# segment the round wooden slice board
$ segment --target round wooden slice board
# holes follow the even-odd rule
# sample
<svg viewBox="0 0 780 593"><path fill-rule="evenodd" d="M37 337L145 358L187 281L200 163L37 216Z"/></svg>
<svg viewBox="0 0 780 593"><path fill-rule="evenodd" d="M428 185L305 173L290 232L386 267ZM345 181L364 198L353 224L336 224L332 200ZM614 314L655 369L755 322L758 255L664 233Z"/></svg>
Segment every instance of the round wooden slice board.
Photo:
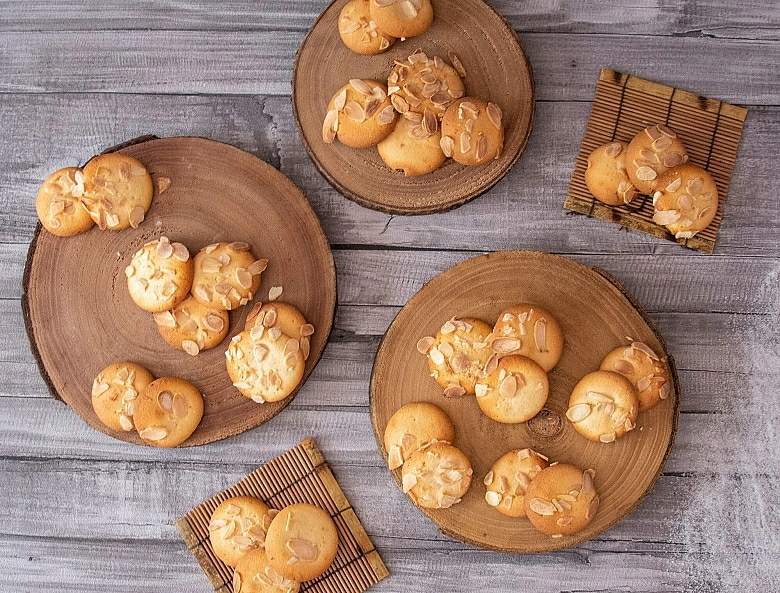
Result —
<svg viewBox="0 0 780 593"><path fill-rule="evenodd" d="M268 421L289 404L322 355L332 324L336 300L335 268L330 248L317 218L302 192L278 170L248 153L228 145L200 138L181 137L149 140L119 150L140 160L156 180L162 177L172 180L169 188L155 198L140 228L101 232L97 227L74 237L58 238L39 227L28 254L23 300L28 336L45 380L54 396L62 399L92 427L121 440L144 444L135 432L113 432L97 419L91 404L91 387L96 374L111 363L128 360L146 367L155 377L177 375L193 383L204 395L205 409L201 424L183 446L200 445L235 435ZM260 288L252 302L229 313L230 329L227 338L216 347L193 357L166 344L158 332L152 314L139 309L129 297L124 270L131 257L143 244L162 235L185 244L193 257L203 246L220 241L246 241L256 257L269 259L268 269L262 274ZM295 305L315 328L303 381L292 395L280 402L257 404L242 396L233 386L227 374L224 354L231 337L240 332L254 303L267 300L271 286L283 286L281 300Z"/></svg>
<svg viewBox="0 0 780 593"><path fill-rule="evenodd" d="M341 40L337 27L339 14L347 0L335 0L321 14L299 48L293 72L292 93L293 109L302 142L318 169L340 193L364 206L392 214L425 214L445 211L461 205L487 191L505 175L522 154L530 135L534 108L534 82L530 63L515 32L495 10L481 0L433 0L434 20L429 30L418 36L396 42L387 52L374 56L360 55L348 49ZM328 103L337 90L353 78L375 79L386 83L395 59L404 60L419 47L430 57L437 55L449 63L448 52L456 53L467 72L465 83L467 94L495 103L502 109L505 132L504 148L499 158L483 166L465 167L450 159L434 173L409 178L387 167L380 158L376 148L352 149L339 143L327 144L322 140L322 127Z"/></svg>
<svg viewBox="0 0 780 593"><path fill-rule="evenodd" d="M672 448L679 412L679 389L673 360L669 355L662 339L633 300L614 280L568 259L540 252L497 252L467 260L431 280L402 309L388 329L376 357L370 385L372 422L380 451L386 461L383 434L390 416L407 402L431 401L446 411L455 424L455 445L469 457L474 471L472 485L460 503L443 510L420 509L448 536L476 546L501 552L530 553L554 551L581 543L609 529L633 510L654 485ZM441 387L430 377L426 357L416 351L416 341L427 335L435 335L445 321L455 316L477 317L493 325L503 308L522 302L536 303L551 312L563 328L565 344L561 362L549 373L550 393L545 409L527 424L505 425L491 420L481 412L473 396L448 399L443 397ZM553 538L536 530L526 518L508 518L486 504L483 479L493 464L504 452L529 447L556 461L596 470L594 482L601 499L600 509L586 529L571 537ZM603 358L611 349L628 344L627 336L644 342L668 360L674 382L669 398L639 415L636 429L611 444L594 443L580 436L565 417L572 388L585 374L598 369ZM391 472L400 489L401 469Z"/></svg>

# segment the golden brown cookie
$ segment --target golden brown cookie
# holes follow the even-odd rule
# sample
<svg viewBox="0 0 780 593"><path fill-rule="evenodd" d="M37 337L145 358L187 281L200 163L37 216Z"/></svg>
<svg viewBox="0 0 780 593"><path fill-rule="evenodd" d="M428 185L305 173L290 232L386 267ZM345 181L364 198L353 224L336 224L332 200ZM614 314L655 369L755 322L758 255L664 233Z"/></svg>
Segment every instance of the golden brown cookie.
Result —
<svg viewBox="0 0 780 593"><path fill-rule="evenodd" d="M51 233L58 236L71 236L84 232L93 226L94 222L87 211L82 205L80 200L84 190L84 179L83 172L76 167L62 168L48 176L39 189L36 201L36 212L44 228Z"/></svg>
<svg viewBox="0 0 780 593"><path fill-rule="evenodd" d="M129 293L133 301L143 310L155 313L166 311L173 308L187 297L192 286L194 265L186 246L178 242L171 243L168 237L162 236L158 240L150 241L134 254L125 270Z"/></svg>
<svg viewBox="0 0 780 593"><path fill-rule="evenodd" d="M529 303L522 303L507 308L499 316L493 329L491 348L499 357L508 354L518 354L530 358L536 362L548 373L559 361L563 351L564 339L560 325L550 313L537 305Z"/></svg>
<svg viewBox="0 0 780 593"><path fill-rule="evenodd" d="M559 463L543 469L532 479L525 493L524 502L526 515L537 529L554 537L575 534L587 526L596 514L600 501L592 481L596 472L591 469L584 471L572 465Z"/></svg>
<svg viewBox="0 0 780 593"><path fill-rule="evenodd" d="M197 355L201 351L215 347L224 339L228 332L229 326L229 320L227 311L202 304L189 294L186 299L171 310L155 313L154 317L159 333L166 342L173 347L184 351L193 356Z"/></svg>
<svg viewBox="0 0 780 593"><path fill-rule="evenodd" d="M625 152L625 161L626 169L629 179L640 193L651 195L656 187L658 177L668 169L688 161L687 151L675 132L666 126L659 124L645 128L632 139Z"/></svg>
<svg viewBox="0 0 780 593"><path fill-rule="evenodd" d="M528 448L518 450L512 450L500 457L492 466L483 481L486 487L485 499L488 504L503 514L512 517L525 517L524 496L527 488L533 478L543 469L549 466L548 458Z"/></svg>
<svg viewBox="0 0 780 593"><path fill-rule="evenodd" d="M246 242L221 242L206 246L194 257L194 276L192 286L192 293L195 298L205 305L226 310L231 310L247 303L253 298L260 284L262 272L266 269L268 261L264 259L255 260Z"/></svg>
<svg viewBox="0 0 780 593"><path fill-rule="evenodd" d="M208 527L210 543L217 557L228 565L235 567L241 558L252 550L264 547L267 531L275 512L259 499L249 496L239 496L230 498L220 503L211 515Z"/></svg>
<svg viewBox="0 0 780 593"><path fill-rule="evenodd" d="M351 0L344 5L339 17L338 26L341 39L348 48L357 53L365 55L375 55L383 52L390 48L395 42L396 38L381 30L371 18L369 4L369 0Z"/></svg>
<svg viewBox="0 0 780 593"><path fill-rule="evenodd" d="M530 358L518 355L509 355L500 358L496 369L486 376L477 379L475 390L479 407L488 417L498 422L510 424L518 424L531 419L545 406L549 391L548 375L541 366Z"/></svg>
<svg viewBox="0 0 780 593"><path fill-rule="evenodd" d="M424 402L413 402L405 405L396 411L389 420L384 433L384 442L385 448L388 452L388 466L391 471L402 466L404 461L417 449L436 441L452 442L455 436L454 427L450 419L442 409L430 403Z"/></svg>
<svg viewBox="0 0 780 593"><path fill-rule="evenodd" d="M344 85L329 101L323 125L323 141L331 144L336 137L344 145L354 148L364 148L376 145L392 132L397 116L390 102L385 85L375 80L351 79L348 84Z"/></svg>
<svg viewBox="0 0 780 593"><path fill-rule="evenodd" d="M406 176L419 176L435 171L443 164L446 158L440 146L441 132L436 123L436 132L429 133L430 127L424 127L422 118L418 115L419 120L405 113L397 122L391 134L377 145L378 152L384 163L389 167L398 171L403 171ZM428 115L429 124L432 116Z"/></svg>
<svg viewBox="0 0 780 593"><path fill-rule="evenodd" d="M585 183L592 195L597 199L609 205L616 206L630 203L639 193L631 182L627 174L625 163L625 158L627 143L618 141L614 141L596 148L587 158L587 168L584 174Z"/></svg>
<svg viewBox="0 0 780 593"><path fill-rule="evenodd" d="M677 238L691 238L710 224L715 217L718 206L718 193L715 181L706 170L691 163L687 163L669 169L658 177L653 202L655 209L653 221L668 228Z"/></svg>
<svg viewBox="0 0 780 593"><path fill-rule="evenodd" d="M94 157L83 167L84 189L81 201L94 221L101 230L107 229L118 230L130 227L137 228L143 220L151 204L154 192L154 188L151 176L143 164L135 158L119 153L109 153Z"/></svg>
<svg viewBox="0 0 780 593"><path fill-rule="evenodd" d="M432 24L434 13L430 0L370 0L370 16L382 30L395 37L404 39L424 33Z"/></svg>
<svg viewBox="0 0 780 593"><path fill-rule="evenodd" d="M166 448L174 447L186 441L199 425L204 410L203 399L199 391L189 381L176 377L164 377L155 380L140 391L135 403L133 420L140 437L150 445Z"/></svg>
<svg viewBox="0 0 780 593"><path fill-rule="evenodd" d="M133 416L138 393L154 380L150 372L140 365L130 362L118 362L110 365L101 371L94 380L92 388L92 405L96 414L101 422L113 430L120 431L130 431L134 429Z"/></svg>
<svg viewBox="0 0 780 593"><path fill-rule="evenodd" d="M232 593L298 593L301 583L285 578L272 568L268 561L266 551L262 548L255 548L243 555L236 564L232 583L233 587Z"/></svg>
<svg viewBox="0 0 780 593"><path fill-rule="evenodd" d="M338 549L338 531L330 515L325 510L310 504L300 503L288 506L281 510L272 521L267 533L265 546L269 564L285 578L300 582L314 579L321 575L329 568L335 557Z"/></svg>
<svg viewBox="0 0 780 593"><path fill-rule="evenodd" d="M569 400L569 406L566 415L574 427L581 435L590 440L605 443L613 442L635 428L639 406L637 389L631 381L617 372L600 370L588 374L575 385Z"/></svg>
<svg viewBox="0 0 780 593"><path fill-rule="evenodd" d="M264 304L260 303L256 304L248 315L245 325L245 330L250 330L261 325L265 327L265 331L277 328L287 336L298 339L301 352L304 360L308 360L310 352L310 340L315 331L314 326L308 322L300 311L294 306L288 303L280 301L272 301ZM273 330L274 336L277 330Z"/></svg>
<svg viewBox="0 0 780 593"><path fill-rule="evenodd" d="M412 499L415 504L424 508L448 508L460 501L467 491L471 483L473 471L467 457L458 448L443 442L435 442L414 452L404 463L402 469L402 488Z"/></svg>
<svg viewBox="0 0 780 593"><path fill-rule="evenodd" d="M492 328L486 323L478 319L465 317L461 318L454 317L444 323L435 337L428 336L420 339L417 344L417 351L427 356L431 375L444 389L444 397L455 397L475 394L476 379L483 374L491 352L488 346Z"/></svg>
<svg viewBox="0 0 780 593"><path fill-rule="evenodd" d="M473 97L464 97L452 103L444 113L441 126L442 135L441 147L445 155L464 165L481 165L499 157L503 148L504 134L501 109L495 104Z"/></svg>
<svg viewBox="0 0 780 593"><path fill-rule="evenodd" d="M622 346L615 349L606 356L601 365L600 370L606 370L616 372L624 376L632 382L637 389L640 412L651 408L660 401L668 398L671 390L671 381L669 369L665 361L660 359L656 353L648 346L641 342L633 342L628 347Z"/></svg>
<svg viewBox="0 0 780 593"><path fill-rule="evenodd" d="M447 108L455 100L463 96L465 91L461 76L455 68L447 63L439 56L429 57L419 49L405 60L397 60L388 78L388 92L395 110L402 114L410 112L424 117L427 112L436 117L429 121L430 133L437 131L432 126L438 124Z"/></svg>

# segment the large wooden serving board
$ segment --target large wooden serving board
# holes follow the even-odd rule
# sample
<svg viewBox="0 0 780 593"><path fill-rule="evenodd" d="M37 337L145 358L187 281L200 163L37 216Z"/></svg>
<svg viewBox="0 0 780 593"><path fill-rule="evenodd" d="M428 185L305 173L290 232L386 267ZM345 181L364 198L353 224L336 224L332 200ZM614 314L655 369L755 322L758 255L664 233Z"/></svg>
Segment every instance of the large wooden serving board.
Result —
<svg viewBox="0 0 780 593"><path fill-rule="evenodd" d="M239 394L227 375L224 355L229 339L241 331L253 303L267 300L270 286L283 286L281 299L298 307L315 328L302 384L318 362L331 329L336 301L335 267L329 246L316 216L302 192L279 171L254 156L232 146L200 138L181 137L149 140L118 149L144 163L155 180L169 178L171 187L156 196L140 228L104 232L95 227L80 235L61 239L38 227L27 256L22 302L29 339L43 377L54 397L60 398L91 426L118 439L143 444L135 432L115 432L105 427L95 415L91 403L91 384L99 371L114 362L129 360L145 367L156 377L179 376L193 383L205 397L203 422L183 445L198 445L228 437L262 424L280 412L298 392L278 403L257 404ZM129 297L124 269L135 252L148 241L163 235L185 244L193 256L204 246L219 241L246 241L255 256L269 259L268 269L262 275L260 289L251 303L231 312L229 335L221 344L194 357L168 346L159 335L152 315L138 308Z"/></svg>
<svg viewBox="0 0 780 593"><path fill-rule="evenodd" d="M675 366L663 340L635 300L608 273L586 267L564 257L535 252L512 251L491 253L462 262L431 280L402 309L388 329L376 357L371 380L371 416L379 449L387 460L382 436L390 416L404 404L419 401L432 402L446 411L455 425L455 445L469 457L474 471L471 487L461 502L445 510L420 509L449 536L482 548L505 552L529 553L553 551L579 544L609 529L632 511L654 486L672 447L679 415L679 387ZM426 357L416 351L416 342L425 335L435 335L443 323L454 316L477 317L493 325L503 308L521 302L536 303L549 311L562 327L565 343L560 363L549 373L550 394L544 410L527 424L505 425L491 420L481 412L473 396L445 399L440 386L430 377ZM526 518L508 518L486 504L483 479L494 462L509 450L529 447L549 457L551 462L564 462L596 470L594 482L602 503L592 522L577 535L555 539L538 532ZM594 443L580 436L565 417L569 396L575 384L587 373L597 370L604 356L612 349L629 343L627 337L644 342L667 360L674 380L669 398L638 416L637 428L612 444ZM400 489L401 469L391 472Z"/></svg>
<svg viewBox="0 0 780 593"><path fill-rule="evenodd" d="M425 214L445 211L461 205L490 189L507 173L523 152L530 136L534 107L534 82L530 63L514 30L496 11L482 0L433 0L434 22L425 33L394 44L387 52L374 56L360 55L348 49L341 40L337 27L339 15L347 0L334 0L321 14L299 48L293 72L292 93L293 110L303 144L320 172L343 195L367 207L394 214ZM373 79L386 82L396 59L405 59L419 47L429 56L437 55L449 62L448 52L455 52L468 73L465 80L466 93L497 104L502 109L505 132L504 150L498 159L479 167L465 167L450 159L434 173L410 178L387 167L374 147L359 150L346 147L338 142L327 144L322 140L322 125L330 98L352 78Z"/></svg>

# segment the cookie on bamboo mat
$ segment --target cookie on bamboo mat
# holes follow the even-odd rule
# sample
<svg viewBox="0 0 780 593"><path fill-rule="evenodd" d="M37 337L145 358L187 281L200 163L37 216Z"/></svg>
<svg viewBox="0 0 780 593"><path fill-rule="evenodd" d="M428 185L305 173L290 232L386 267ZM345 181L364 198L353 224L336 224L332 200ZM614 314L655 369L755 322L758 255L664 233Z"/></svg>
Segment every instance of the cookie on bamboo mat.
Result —
<svg viewBox="0 0 780 593"><path fill-rule="evenodd" d="M675 132L666 126L659 124L645 128L635 136L628 145L625 155L626 171L631 182L642 194L651 195L656 188L658 177L669 169L688 161L688 156L685 147Z"/></svg>
<svg viewBox="0 0 780 593"><path fill-rule="evenodd" d="M265 547L269 564L283 577L296 581L307 581L319 577L330 567L338 551L338 532L334 522L326 511L314 505L303 503L299 503L284 507L274 518L268 528Z"/></svg>
<svg viewBox="0 0 780 593"><path fill-rule="evenodd" d="M633 342L628 346L621 346L610 352L604 359L599 370L614 371L626 377L637 389L640 412L651 408L663 400L668 399L671 389L671 381L670 372L665 360L661 360L651 348L642 342Z"/></svg>
<svg viewBox="0 0 780 593"><path fill-rule="evenodd" d="M486 487L485 499L488 504L503 514L512 517L522 517L526 515L524 505L524 497L531 480L543 469L549 466L548 458L528 448L507 452L493 464L483 481Z"/></svg>
<svg viewBox="0 0 780 593"><path fill-rule="evenodd" d="M145 368L135 363L129 362L120 362L109 365L98 374L93 383L91 400L93 408L100 421L112 430L121 431L130 431L134 429L133 417L135 409L135 402L139 393L154 380L152 374Z"/></svg>
<svg viewBox="0 0 780 593"><path fill-rule="evenodd" d="M233 593L297 593L301 587L299 582L287 579L274 570L269 563L266 552L263 548L254 548L241 557L236 564L232 582Z"/></svg>
<svg viewBox="0 0 780 593"><path fill-rule="evenodd" d="M163 236L158 239L147 243L133 255L129 264L125 269L129 293L133 301L143 310L155 313L169 310L187 298L193 281L193 264L186 246L178 242L171 243L168 237Z"/></svg>
<svg viewBox="0 0 780 593"><path fill-rule="evenodd" d="M384 31L398 38L406 38L422 34L431 26L434 16L433 8L430 0L370 0L369 6L371 19Z"/></svg>
<svg viewBox="0 0 780 593"><path fill-rule="evenodd" d="M548 373L558 362L562 354L564 341L563 333L557 321L549 312L535 304L523 303L505 309L499 316L493 328L493 338L491 342L491 349L500 356L508 354L518 354L533 359Z"/></svg>
<svg viewBox="0 0 780 593"><path fill-rule="evenodd" d="M664 226L679 239L691 238L704 229L714 220L718 206L718 193L714 178L704 169L691 163L686 163L670 169L658 177L653 198L655 212L652 221Z"/></svg>
<svg viewBox="0 0 780 593"><path fill-rule="evenodd" d="M589 524L597 512L600 500L593 483L595 471L590 469L584 471L570 464L558 463L541 470L529 483L524 499L525 511L533 526L544 533L556 537L577 533Z"/></svg>
<svg viewBox="0 0 780 593"><path fill-rule="evenodd" d="M235 567L241 558L250 551L260 548L265 544L267 530L276 511L268 507L264 502L257 498L249 496L240 496L230 498L220 503L211 515L208 527L210 543L217 557L229 566Z"/></svg>
<svg viewBox="0 0 780 593"><path fill-rule="evenodd" d="M107 229L118 230L130 227L136 228L140 225L151 205L154 192L154 186L151 176L143 164L135 158L119 153L109 153L94 157L83 167L84 183L84 190L81 200L91 217L101 230Z"/></svg>
<svg viewBox="0 0 780 593"><path fill-rule="evenodd" d="M482 412L495 421L508 424L519 424L531 419L543 408L548 398L549 386L547 374L539 364L526 356L510 355L499 359L495 370L486 376L478 378L475 388L477 402Z"/></svg>
<svg viewBox="0 0 780 593"><path fill-rule="evenodd" d="M227 311L202 304L190 295L171 310L155 313L154 317L158 331L163 339L174 348L184 351L193 356L197 355L200 351L210 349L216 346L226 337L229 327L229 320Z"/></svg>
<svg viewBox="0 0 780 593"><path fill-rule="evenodd" d="M603 203L613 206L618 206L630 203L639 193L630 180L626 171L625 158L627 143L619 141L615 141L603 145L597 148L587 157L587 168L584 174L585 183L592 195Z"/></svg>
<svg viewBox="0 0 780 593"><path fill-rule="evenodd" d="M409 458L414 451L433 442L440 441L450 443L454 440L455 432L454 427L448 415L440 408L433 404L425 402L414 402L405 405L398 409L391 417L387 424L384 434L384 444L388 454L388 466L391 471L402 466L404 461Z"/></svg>
<svg viewBox="0 0 780 593"><path fill-rule="evenodd" d="M381 53L390 48L395 43L396 38L380 29L376 23L371 18L370 13L369 0L351 0L344 5L339 17L338 26L340 36L345 45L354 52L365 55L373 55Z"/></svg>
<svg viewBox="0 0 780 593"><path fill-rule="evenodd" d="M469 489L473 472L470 461L461 450L445 442L435 442L412 453L404 463L402 469L402 488L412 499L416 505L425 508L448 508L459 502Z"/></svg>
<svg viewBox="0 0 780 593"><path fill-rule="evenodd" d="M90 228L95 224L90 215L82 205L80 200L84 190L84 179L83 172L75 166L58 170L48 176L41 186L37 195L36 204L36 211L43 227L52 234L64 237L79 234Z"/></svg>
<svg viewBox="0 0 780 593"><path fill-rule="evenodd" d="M164 377L155 380L141 390L135 403L133 420L140 437L150 445L166 448L177 446L187 440L199 425L204 409L203 399L197 388L184 379L176 377Z"/></svg>
<svg viewBox="0 0 780 593"><path fill-rule="evenodd" d="M226 310L231 310L247 303L253 298L260 285L261 273L266 269L268 261L264 259L255 259L250 250L250 245L244 242L221 242L208 245L194 256L194 275L192 285L192 294L199 301L205 305Z"/></svg>
<svg viewBox="0 0 780 593"><path fill-rule="evenodd" d="M577 432L589 440L605 443L613 442L635 428L639 405L637 389L631 381L621 374L611 371L599 370L588 374L575 385L569 400L569 406L566 415Z"/></svg>
<svg viewBox="0 0 780 593"><path fill-rule="evenodd" d="M336 92L329 102L323 125L323 140L327 143L332 143L336 138L343 144L352 148L366 148L375 145L384 139L392 132L397 116L390 102L385 85L375 80L354 78Z"/></svg>

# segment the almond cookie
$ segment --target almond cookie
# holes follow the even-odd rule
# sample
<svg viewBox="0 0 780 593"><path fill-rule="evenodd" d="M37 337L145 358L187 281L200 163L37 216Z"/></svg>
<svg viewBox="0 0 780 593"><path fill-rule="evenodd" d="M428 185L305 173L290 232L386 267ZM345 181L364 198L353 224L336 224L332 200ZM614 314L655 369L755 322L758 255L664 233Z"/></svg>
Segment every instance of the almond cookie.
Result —
<svg viewBox="0 0 780 593"><path fill-rule="evenodd" d="M81 199L82 203L94 221L101 230L107 229L116 230L130 227L137 228L143 220L151 204L154 192L154 188L151 176L143 164L132 157L118 153L110 153L94 157L83 167L84 183L84 191Z"/></svg>
<svg viewBox="0 0 780 593"><path fill-rule="evenodd" d="M232 583L233 587L232 593L298 593L301 583L285 578L272 568L268 561L266 551L262 548L255 548L243 555L236 564Z"/></svg>
<svg viewBox="0 0 780 593"><path fill-rule="evenodd" d="M668 169L688 161L687 151L675 132L666 126L659 124L645 128L632 139L625 152L625 163L628 176L631 182L640 193L651 195L656 186L657 178Z"/></svg>
<svg viewBox="0 0 780 593"><path fill-rule="evenodd" d="M402 488L412 499L417 506L425 508L448 508L459 502L470 486L473 472L468 458L457 448L447 443L437 442L417 450L404 463L402 469Z"/></svg>
<svg viewBox="0 0 780 593"><path fill-rule="evenodd" d="M446 109L455 100L463 96L465 91L462 79L457 70L438 56L429 58L424 52L419 50L402 61L397 60L388 78L388 93L395 109L402 114L410 112L423 116L428 112L435 118L430 125L438 125ZM452 53L451 58L458 58ZM431 132L437 131L432 127Z"/></svg>
<svg viewBox="0 0 780 593"><path fill-rule="evenodd" d="M166 311L173 308L187 297L193 282L193 264L186 246L177 242L171 243L167 237L163 236L156 240L146 243L131 259L125 270L129 292L132 299L141 309L154 313Z"/></svg>
<svg viewBox="0 0 780 593"><path fill-rule="evenodd" d="M241 558L251 551L264 547L267 530L276 511L269 508L262 500L249 496L238 496L226 500L219 504L212 514L208 525L209 537L214 552L220 560L229 566L235 567Z"/></svg>
<svg viewBox="0 0 780 593"><path fill-rule="evenodd" d="M392 415L385 429L384 436L384 442L385 448L388 452L388 464L390 471L402 466L404 461L416 450L433 442L441 441L449 443L453 441L455 433L453 424L445 412L433 404L424 402L417 402L404 405Z"/></svg>
<svg viewBox="0 0 780 593"><path fill-rule="evenodd" d="M380 156L386 165L392 169L399 171L403 171L406 176L419 176L435 171L443 164L446 158L440 146L441 134L437 124L433 124L436 128L436 132L430 133L431 126L426 126L421 116L408 112L401 117L388 137L379 143L377 147ZM428 120L429 124L433 116L429 115Z"/></svg>
<svg viewBox="0 0 780 593"><path fill-rule="evenodd" d="M273 519L267 533L265 547L269 564L285 578L300 582L314 579L321 575L328 569L335 558L338 548L338 533L335 523L326 511L312 504L300 503L285 507Z"/></svg>
<svg viewBox="0 0 780 593"><path fill-rule="evenodd" d="M83 173L79 168L71 167L61 169L48 176L39 189L36 201L36 212L44 228L51 233L58 236L71 236L84 232L93 226L94 222L88 212L82 205L80 199L84 190L84 178Z"/></svg>
<svg viewBox="0 0 780 593"><path fill-rule="evenodd" d="M229 327L229 320L227 311L202 304L189 294L186 299L171 310L155 313L154 317L159 333L166 342L173 347L184 351L193 356L197 355L200 351L212 348L219 344L227 335Z"/></svg>
<svg viewBox="0 0 780 593"><path fill-rule="evenodd" d="M370 16L382 30L395 37L403 39L424 33L432 23L434 14L430 0L370 0Z"/></svg>
<svg viewBox="0 0 780 593"><path fill-rule="evenodd" d="M194 276L192 286L192 294L197 300L205 305L225 310L231 310L250 302L260 285L261 274L267 267L267 260L263 259L255 260L246 242L221 242L209 245L201 250L194 258Z"/></svg>
<svg viewBox="0 0 780 593"><path fill-rule="evenodd" d="M639 193L631 182L627 174L625 163L625 158L627 143L618 141L613 141L596 148L587 158L587 168L584 174L585 183L592 195L600 201L612 206L617 206L630 203Z"/></svg>
<svg viewBox="0 0 780 593"><path fill-rule="evenodd" d="M640 342L633 342L627 347L619 347L610 352L605 358L601 365L600 370L606 370L616 372L624 376L632 382L637 389L640 412L651 408L660 401L668 398L671 390L671 380L668 367L649 346Z"/></svg>
<svg viewBox="0 0 780 593"><path fill-rule="evenodd" d="M338 23L340 37L346 46L357 53L365 55L375 55L383 52L390 48L395 42L396 38L382 31L370 17L369 0L350 0L341 11Z"/></svg>
<svg viewBox="0 0 780 593"><path fill-rule="evenodd" d="M138 393L154 380L150 372L139 365L131 362L118 362L110 365L101 371L94 380L92 388L92 405L97 416L103 424L115 431L130 431L134 429L133 416Z"/></svg>
<svg viewBox="0 0 780 593"><path fill-rule="evenodd" d="M497 364L497 368L488 375L477 379L475 390L479 407L488 417L498 422L510 424L517 424L532 419L543 407L547 400L549 389L547 374L539 364L526 356L511 355L500 358Z"/></svg>
<svg viewBox="0 0 780 593"><path fill-rule="evenodd" d="M504 134L501 109L495 104L472 97L464 97L451 104L445 112L441 123L442 133L441 146L445 155L464 165L481 165L499 157L503 148Z"/></svg>
<svg viewBox="0 0 780 593"><path fill-rule="evenodd" d="M375 80L351 79L350 82L337 91L328 104L327 111L323 124L323 140L327 143L332 143L336 137L342 144L354 148L365 148L376 145L392 132L397 116L391 104L385 85Z"/></svg>
<svg viewBox="0 0 780 593"><path fill-rule="evenodd" d="M525 512L534 527L546 534L556 537L575 534L587 526L596 514L600 501L592 481L596 473L592 468L584 471L570 464L558 463L543 469L532 479L526 491L524 499Z"/></svg>
<svg viewBox="0 0 780 593"><path fill-rule="evenodd" d="M605 443L613 442L635 428L639 406L637 389L631 381L617 372L600 370L588 374L580 380L574 388L569 401L569 406L566 415L574 427L581 435L590 440Z"/></svg>
<svg viewBox="0 0 780 593"><path fill-rule="evenodd" d="M705 169L691 163L687 163L670 169L658 176L653 202L655 209L653 221L668 228L678 239L691 238L710 224L715 217L718 206L718 195L716 183L712 177Z"/></svg>
<svg viewBox="0 0 780 593"><path fill-rule="evenodd" d="M141 390L136 400L133 420L140 437L150 445L166 448L177 446L187 440L197 427L202 417L204 408L203 399L197 388L187 381L177 377L163 377L154 381Z"/></svg>
<svg viewBox="0 0 780 593"><path fill-rule="evenodd" d="M265 304L259 303L254 306L247 318L244 329L248 331L260 326L264 326L266 331L277 328L286 336L298 339L300 348L304 361L308 359L310 352L310 340L315 330L314 326L306 321L302 313L291 304L280 301L274 301ZM276 330L272 330L275 335Z"/></svg>
<svg viewBox="0 0 780 593"><path fill-rule="evenodd" d="M562 354L564 341L563 334L559 324L549 312L535 304L523 303L505 309L499 316L493 329L493 338L491 342L491 349L498 357L508 354L517 354L533 359L548 373L558 362Z"/></svg>
<svg viewBox="0 0 780 593"><path fill-rule="evenodd" d="M526 448L518 450L512 450L505 454L495 462L483 481L486 487L485 499L488 504L503 514L512 517L525 517L524 498L527 488L533 478L543 469L549 466L548 458L530 449Z"/></svg>
<svg viewBox="0 0 780 593"><path fill-rule="evenodd" d="M488 346L492 328L486 323L478 319L454 317L444 323L435 337L428 336L418 340L417 347L419 352L426 355L431 375L444 389L444 397L455 397L474 394L477 377L483 376L491 351Z"/></svg>

